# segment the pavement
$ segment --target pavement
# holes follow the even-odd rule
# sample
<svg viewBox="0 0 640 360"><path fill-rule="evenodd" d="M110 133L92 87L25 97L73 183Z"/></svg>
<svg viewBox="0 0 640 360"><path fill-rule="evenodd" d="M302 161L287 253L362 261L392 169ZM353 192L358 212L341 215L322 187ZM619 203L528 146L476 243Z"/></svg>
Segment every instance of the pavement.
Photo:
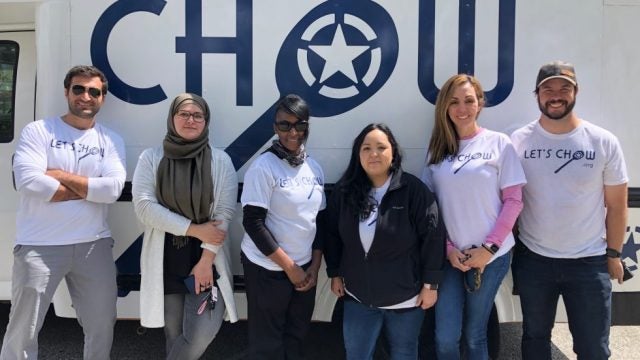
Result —
<svg viewBox="0 0 640 360"><path fill-rule="evenodd" d="M131 320L121 320L116 323L111 357L115 360L123 360L164 359L164 338L162 329L148 329L140 327L139 322ZM56 317L50 309L39 337L40 352L39 358L43 360L65 360L82 359L82 330L76 320ZM224 323L219 333L204 355L202 359L221 359L228 360L245 359L247 355L247 328L245 320L234 324ZM328 323L313 323L306 345L307 358L311 360L344 359L339 325ZM640 359L640 326L614 326L611 330L611 359L630 360ZM500 359L521 360L520 351L521 323L506 323L500 325L501 337L501 346ZM572 342L567 325L558 323L553 330L552 347L554 360L577 359L571 350ZM10 307L8 303L0 303L0 337L4 336ZM374 358L376 360L389 359L379 348Z"/></svg>

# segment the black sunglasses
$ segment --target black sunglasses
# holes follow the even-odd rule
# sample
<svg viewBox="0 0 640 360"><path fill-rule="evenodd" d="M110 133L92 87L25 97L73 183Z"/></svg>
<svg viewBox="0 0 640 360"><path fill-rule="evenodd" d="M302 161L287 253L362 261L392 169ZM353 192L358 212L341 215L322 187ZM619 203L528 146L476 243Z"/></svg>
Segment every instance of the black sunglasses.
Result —
<svg viewBox="0 0 640 360"><path fill-rule="evenodd" d="M87 87L80 85L73 85L71 88L72 93L77 96L82 95L87 91L92 98L97 98L101 96L102 95L102 91L100 89L91 87Z"/></svg>
<svg viewBox="0 0 640 360"><path fill-rule="evenodd" d="M309 126L309 125L308 121L299 121L295 123L291 123L285 120L280 120L275 122L276 128L280 131L285 132L289 132L293 127L298 132L304 132L308 130Z"/></svg>

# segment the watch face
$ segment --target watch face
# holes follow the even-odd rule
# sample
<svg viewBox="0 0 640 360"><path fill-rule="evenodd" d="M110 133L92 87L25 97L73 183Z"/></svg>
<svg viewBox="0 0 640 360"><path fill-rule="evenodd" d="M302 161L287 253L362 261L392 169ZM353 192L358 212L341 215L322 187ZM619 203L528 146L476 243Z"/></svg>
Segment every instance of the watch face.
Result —
<svg viewBox="0 0 640 360"><path fill-rule="evenodd" d="M492 251L497 252L498 252L500 248L496 245L494 244L493 243L490 247Z"/></svg>
<svg viewBox="0 0 640 360"><path fill-rule="evenodd" d="M616 250L611 248L607 248L606 251L606 255L609 257L615 258L619 258L621 254Z"/></svg>

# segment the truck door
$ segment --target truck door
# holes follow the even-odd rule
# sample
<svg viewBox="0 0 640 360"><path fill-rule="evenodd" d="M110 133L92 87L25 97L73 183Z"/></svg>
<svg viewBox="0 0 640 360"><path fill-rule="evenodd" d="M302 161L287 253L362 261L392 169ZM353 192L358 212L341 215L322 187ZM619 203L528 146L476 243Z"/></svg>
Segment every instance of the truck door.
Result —
<svg viewBox="0 0 640 360"><path fill-rule="evenodd" d="M34 120L34 114L36 65L35 50L35 31L4 32L0 31L0 193L2 197L0 204L0 245L2 249L12 249L15 235L15 219L18 197L14 189L12 171L12 156L22 128L28 123ZM0 300L9 300L11 295L11 271L13 262L12 251L0 251Z"/></svg>

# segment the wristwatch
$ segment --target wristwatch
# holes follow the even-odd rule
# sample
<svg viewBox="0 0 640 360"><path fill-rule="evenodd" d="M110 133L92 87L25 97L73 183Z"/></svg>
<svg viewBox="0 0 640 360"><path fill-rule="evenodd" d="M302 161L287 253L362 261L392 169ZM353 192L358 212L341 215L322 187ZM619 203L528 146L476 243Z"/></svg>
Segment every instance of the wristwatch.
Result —
<svg viewBox="0 0 640 360"><path fill-rule="evenodd" d="M429 284L425 283L424 286L425 289L430 290L438 290L438 284Z"/></svg>
<svg viewBox="0 0 640 360"><path fill-rule="evenodd" d="M606 255L611 258L620 258L621 256L621 252L617 251L616 249L610 248L606 248Z"/></svg>
<svg viewBox="0 0 640 360"><path fill-rule="evenodd" d="M492 243L483 243L482 246L484 248L492 254L496 254L499 250L501 248L497 245Z"/></svg>

